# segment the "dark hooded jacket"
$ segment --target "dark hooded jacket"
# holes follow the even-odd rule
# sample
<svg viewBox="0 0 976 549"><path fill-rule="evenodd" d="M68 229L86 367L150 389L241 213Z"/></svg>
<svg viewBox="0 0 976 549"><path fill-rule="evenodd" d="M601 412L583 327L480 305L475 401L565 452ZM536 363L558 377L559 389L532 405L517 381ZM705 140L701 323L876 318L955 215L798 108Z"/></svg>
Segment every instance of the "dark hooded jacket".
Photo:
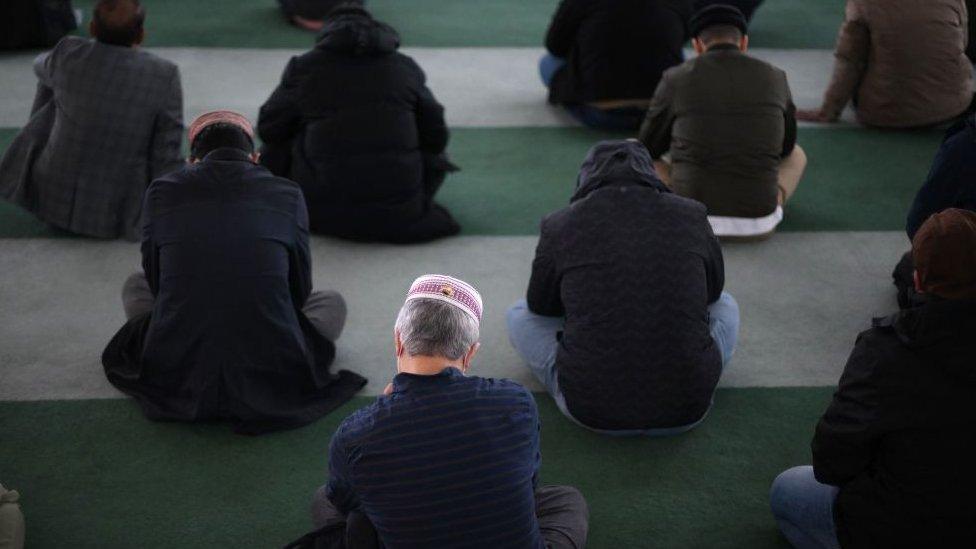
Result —
<svg viewBox="0 0 976 549"><path fill-rule="evenodd" d="M683 46L688 39L687 25L692 13L692 0L563 0L553 18L545 40L546 49L553 55L567 60L567 64L554 75L550 88L549 100L553 103L566 104L589 103L610 100L651 99L663 72L683 61Z"/></svg>
<svg viewBox="0 0 976 549"><path fill-rule="evenodd" d="M353 239L399 242L425 241L457 233L459 228L447 212L431 200L450 165L441 158L449 139L443 109L426 86L424 73L412 59L399 53L399 37L392 28L371 18L368 13L357 7L332 13L314 50L290 60L278 87L261 109L258 130L266 146L263 163L275 173L300 183L308 205L312 231Z"/></svg>
<svg viewBox="0 0 976 549"><path fill-rule="evenodd" d="M190 421L223 419L234 421L238 432L253 434L300 426L316 420L352 397L366 383L364 378L349 372L330 373L336 347L314 328L301 310L313 289L306 211L302 194L295 183L275 177L264 168L249 162L243 150L217 149L200 162L155 181L146 192L142 252L144 274L155 298L152 313L132 318L110 342L102 357L108 381L137 400L150 419Z"/></svg>
<svg viewBox="0 0 976 549"><path fill-rule="evenodd" d="M814 470L818 481L841 487L834 507L839 539L843 548L952 548L971 547L976 534L976 429L976 302L929 299L926 303L885 319L876 320L873 328L860 334L832 402L817 427L812 445Z"/></svg>
<svg viewBox="0 0 976 549"><path fill-rule="evenodd" d="M539 315L565 316L565 327L560 337L556 362L559 384L572 416L589 427L610 430L663 428L687 425L701 419L707 411L722 369L719 351L709 332L708 306L720 297L725 280L722 252L700 203L673 195L654 173L648 151L637 141L601 143L593 148L582 166L577 189L570 206L544 218L527 297L529 309Z"/></svg>

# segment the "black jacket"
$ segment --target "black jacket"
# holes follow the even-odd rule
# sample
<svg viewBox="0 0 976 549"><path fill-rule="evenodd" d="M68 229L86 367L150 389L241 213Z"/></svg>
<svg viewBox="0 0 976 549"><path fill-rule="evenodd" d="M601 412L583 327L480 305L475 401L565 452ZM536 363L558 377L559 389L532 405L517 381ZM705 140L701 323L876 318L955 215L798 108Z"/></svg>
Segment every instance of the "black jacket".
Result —
<svg viewBox="0 0 976 549"><path fill-rule="evenodd" d="M875 326L859 336L834 398L818 426L812 446L815 473L818 481L841 487L835 507L839 538L844 548L936 547L941 548L971 547L976 537L976 410L976 301L929 300L926 304L875 322Z"/></svg>
<svg viewBox="0 0 976 549"><path fill-rule="evenodd" d="M323 20L332 10L341 5L347 5L351 4L360 5L364 4L362 0L278 0L279 4L286 15L290 17L297 16L312 20Z"/></svg>
<svg viewBox="0 0 976 549"><path fill-rule="evenodd" d="M549 102L563 104L586 103L608 100L651 99L663 72L683 61L682 47L688 38L687 24L691 14L691 0L563 0L552 21L545 40L546 49L554 56L566 59L567 63L554 77L550 87Z"/></svg>
<svg viewBox="0 0 976 549"><path fill-rule="evenodd" d="M43 47L48 48L53 46L64 36L78 27L70 0L3 0L0 4L0 50Z"/></svg>
<svg viewBox="0 0 976 549"><path fill-rule="evenodd" d="M527 298L530 311L546 316L565 316L565 328L558 347L556 365L558 381L573 417L593 428L617 430L676 427L692 423L705 415L722 369L720 353L709 332L707 305L719 299L724 283L724 265L721 250L700 203L673 195L654 173L649 155L640 142L605 142L595 146L582 166L578 188L571 205L544 218Z"/></svg>
<svg viewBox="0 0 976 549"><path fill-rule="evenodd" d="M330 18L314 50L290 60L278 87L261 109L258 131L268 149L264 163L275 173L299 182L306 197L312 231L354 239L405 242L430 240L455 233L460 229L444 209L432 203L432 197L448 165L437 160L447 147L448 135L443 109L425 85L425 74L412 59L397 52L400 39L394 30L361 12ZM281 149L288 158L281 162Z"/></svg>
<svg viewBox="0 0 976 549"><path fill-rule="evenodd" d="M907 225L908 237L912 238L924 222L932 215L948 208L957 208L976 211L976 117L971 114L950 129L935 158L927 179L916 195L908 216Z"/></svg>
<svg viewBox="0 0 976 549"><path fill-rule="evenodd" d="M242 150L218 149L201 161L153 182L146 193L142 250L143 269L155 299L152 313L131 319L109 344L102 358L106 373L114 386L136 398L150 419L182 420L233 419L239 432L257 433L303 425L314 421L346 401L366 383L362 377L349 372L329 373L336 347L316 331L301 311L313 287L305 205L298 186L248 161Z"/></svg>

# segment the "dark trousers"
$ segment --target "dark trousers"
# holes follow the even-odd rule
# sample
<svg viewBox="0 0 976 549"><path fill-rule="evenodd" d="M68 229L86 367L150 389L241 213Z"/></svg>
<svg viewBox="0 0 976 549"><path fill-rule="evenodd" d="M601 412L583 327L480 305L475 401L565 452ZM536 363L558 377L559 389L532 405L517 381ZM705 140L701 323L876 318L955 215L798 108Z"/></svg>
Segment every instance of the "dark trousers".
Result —
<svg viewBox="0 0 976 549"><path fill-rule="evenodd" d="M331 342L337 341L343 331L347 315L347 307L343 298L337 291L318 291L311 294L301 310L318 332ZM131 275L124 283L122 293L123 308L127 319L152 312L155 300L144 273L138 272Z"/></svg>
<svg viewBox="0 0 976 549"><path fill-rule="evenodd" d="M586 544L589 517L587 504L581 493L574 488L565 486L545 486L537 489L535 494L537 518L547 549L583 549ZM374 530L366 515L354 512L348 516L341 513L326 497L326 486L316 490L312 505L312 517L315 528L319 529L342 523L346 525L346 549L369 549L382 547ZM424 517L417 517L417 521L423 521Z"/></svg>
<svg viewBox="0 0 976 549"><path fill-rule="evenodd" d="M280 6L285 15L289 18L296 16L312 20L322 20L334 9L339 5L347 3L364 4L364 0L277 0Z"/></svg>

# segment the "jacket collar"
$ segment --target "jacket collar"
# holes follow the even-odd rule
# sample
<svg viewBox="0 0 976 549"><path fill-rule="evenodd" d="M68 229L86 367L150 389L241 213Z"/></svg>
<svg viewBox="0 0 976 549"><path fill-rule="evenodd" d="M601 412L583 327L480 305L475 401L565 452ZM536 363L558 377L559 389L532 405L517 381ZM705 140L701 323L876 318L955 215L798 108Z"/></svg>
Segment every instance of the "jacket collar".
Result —
<svg viewBox="0 0 976 549"><path fill-rule="evenodd" d="M445 386L456 380L464 377L461 371L455 367L451 366L445 368L440 372L433 375L422 375L406 373L400 373L395 376L393 380L394 392L405 392L414 389L421 389L441 387Z"/></svg>
<svg viewBox="0 0 976 549"><path fill-rule="evenodd" d="M250 154L240 149L227 147L229 148L219 148L212 151L204 157L203 161L242 161L249 162L251 161Z"/></svg>
<svg viewBox="0 0 976 549"><path fill-rule="evenodd" d="M708 48L705 53L709 53L719 51L740 51L738 46L734 44L725 43L721 43L715 45Z"/></svg>

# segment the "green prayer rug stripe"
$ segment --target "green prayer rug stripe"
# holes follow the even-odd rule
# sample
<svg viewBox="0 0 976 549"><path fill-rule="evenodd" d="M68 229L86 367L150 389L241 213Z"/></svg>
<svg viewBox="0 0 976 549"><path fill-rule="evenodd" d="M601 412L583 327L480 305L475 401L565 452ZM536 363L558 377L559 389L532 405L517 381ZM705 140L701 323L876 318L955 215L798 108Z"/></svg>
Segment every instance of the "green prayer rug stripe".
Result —
<svg viewBox="0 0 976 549"><path fill-rule="evenodd" d="M234 436L227 425L190 425L148 422L132 401L0 402L0 476L7 487L19 490L28 528L28 547L279 547L310 529L308 506L313 490L326 481L328 440L343 417L372 400L358 397L323 420L303 429L259 437ZM710 415L696 431L671 439L613 439L589 433L563 418L547 396L538 395L542 424L542 483L576 485L588 500L591 515L590 548L649 547L785 548L766 503L769 485L782 469L809 462L809 442L815 423L829 401L831 388L719 389Z"/></svg>
<svg viewBox="0 0 976 549"><path fill-rule="evenodd" d="M541 46L547 27L558 4L556 0L368 0L367 4L377 18L393 25L402 34L404 45L442 47L471 46ZM308 46L314 41L314 34L289 26L273 0L142 0L147 10L147 46L238 47L283 48ZM752 44L761 47L796 48L832 48L844 12L844 0L799 1L795 0L766 0L758 11L751 27ZM84 10L87 23L95 0L80 0L73 3Z"/></svg>
<svg viewBox="0 0 976 549"><path fill-rule="evenodd" d="M535 235L542 216L566 205L574 187L579 166L590 146L602 139L627 137L581 128L455 128L449 152L462 171L449 177L438 199L454 213L467 235ZM799 141L809 155L809 166L797 194L787 208L781 231L902 231L905 217L915 193L924 180L941 139L941 132L888 132L858 128L800 128ZM13 205L0 202L0 238L60 237L66 235L48 227ZM16 130L0 129L0 147L5 147Z"/></svg>

